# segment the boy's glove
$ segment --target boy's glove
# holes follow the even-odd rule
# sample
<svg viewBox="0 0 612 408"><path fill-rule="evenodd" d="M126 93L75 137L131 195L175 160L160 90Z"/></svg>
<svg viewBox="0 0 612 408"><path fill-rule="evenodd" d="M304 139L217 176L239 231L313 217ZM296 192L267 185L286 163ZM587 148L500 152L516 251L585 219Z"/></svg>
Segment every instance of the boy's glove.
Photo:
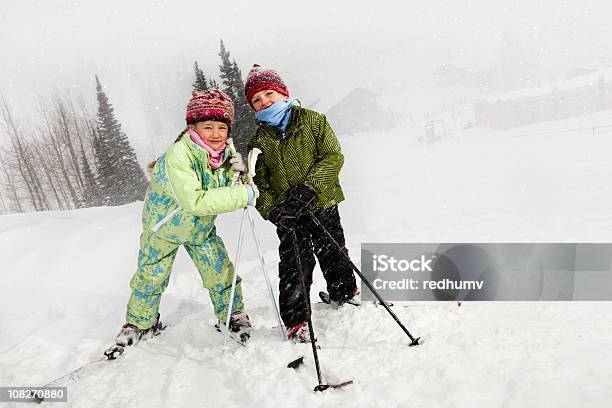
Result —
<svg viewBox="0 0 612 408"><path fill-rule="evenodd" d="M285 202L274 207L270 212L269 218L272 223L279 229L288 230L292 230L295 228L297 221L297 217L295 212L285 206Z"/></svg>
<svg viewBox="0 0 612 408"><path fill-rule="evenodd" d="M270 221L279 228L288 229L290 230L295 228L297 221L304 211L316 196L316 193L304 184L301 184L288 191L286 200L272 209L270 213Z"/></svg>
<svg viewBox="0 0 612 408"><path fill-rule="evenodd" d="M288 191L286 201L282 204L295 212L296 216L300 214L316 197L316 193L312 190L305 184L301 184L295 187L294 187Z"/></svg>
<svg viewBox="0 0 612 408"><path fill-rule="evenodd" d="M246 173L247 169L243 159L242 158L240 153L237 152L230 158L231 168L234 172L241 173Z"/></svg>

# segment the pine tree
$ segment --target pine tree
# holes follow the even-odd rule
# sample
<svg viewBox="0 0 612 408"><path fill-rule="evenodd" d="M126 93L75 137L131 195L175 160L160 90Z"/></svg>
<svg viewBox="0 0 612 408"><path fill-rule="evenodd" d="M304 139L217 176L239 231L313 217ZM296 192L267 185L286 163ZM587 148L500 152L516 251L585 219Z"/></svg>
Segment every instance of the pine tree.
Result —
<svg viewBox="0 0 612 408"><path fill-rule="evenodd" d="M99 189L97 185L95 177L88 160L84 149L81 149L81 155L80 159L82 171L84 186L82 198L82 207L90 207L99 205L98 201L97 196Z"/></svg>
<svg viewBox="0 0 612 408"><path fill-rule="evenodd" d="M220 77L222 81L223 86L223 90L234 100L236 96L237 91L235 81L235 75L232 63L230 61L230 52L226 50L222 39L220 42L220 50L219 55L221 59L221 65L219 65L220 73Z"/></svg>
<svg viewBox="0 0 612 408"><path fill-rule="evenodd" d="M247 146L250 140L255 134L257 127L254 114L247 102L244 93L244 84L241 72L235 60L230 63L230 52L226 50L223 42L221 39L219 55L221 59L220 71L220 75L223 85L223 89L232 99L234 103L235 113L235 122L232 127L231 134L237 149L241 154L246 155L247 151Z"/></svg>
<svg viewBox="0 0 612 408"><path fill-rule="evenodd" d="M208 89L208 82L205 76L203 71L198 65L197 60L194 65L195 80L192 86L193 86L194 90L201 91Z"/></svg>
<svg viewBox="0 0 612 408"><path fill-rule="evenodd" d="M208 84L209 88L216 89L220 88L219 87L219 85L217 81L213 79L209 79L208 82Z"/></svg>
<svg viewBox="0 0 612 408"><path fill-rule="evenodd" d="M96 182L100 191L100 205L120 205L143 199L148 183L144 172L138 162L134 151L114 114L114 109L110 103L97 76L95 76L98 106L97 115L98 139L94 145L94 150L96 155L97 173Z"/></svg>

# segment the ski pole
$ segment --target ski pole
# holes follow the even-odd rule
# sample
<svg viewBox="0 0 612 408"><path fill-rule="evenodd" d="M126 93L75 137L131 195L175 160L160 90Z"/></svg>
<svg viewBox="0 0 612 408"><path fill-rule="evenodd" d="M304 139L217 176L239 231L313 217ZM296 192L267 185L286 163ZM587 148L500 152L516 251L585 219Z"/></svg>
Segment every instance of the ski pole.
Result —
<svg viewBox="0 0 612 408"><path fill-rule="evenodd" d="M253 237L260 261L261 269L265 279L274 311L275 311L279 328L279 333L284 340L288 340L284 328L274 293L265 265L265 261L259 240L255 230L254 219L247 205L247 213ZM247 176L251 183L256 173L256 164L258 157L262 152L259 148L254 148L247 154ZM255 205L254 201L253 205Z"/></svg>
<svg viewBox="0 0 612 408"><path fill-rule="evenodd" d="M243 211L240 228L239 239L232 283L229 306L229 311L226 323L226 331L224 339L224 347L226 344L229 333L230 316L233 304L236 282L237 272L242 245L244 220L245 214L248 215L249 222L260 260L261 268L265 278L274 310L276 314L279 327L280 336L286 340L284 329L271 284L265 268L265 262L255 230L253 218L247 206ZM248 167L249 171L248 175L252 178L255 173L256 156L262 152L258 149L253 149L248 156ZM232 140L228 139L227 143L232 151L236 151ZM241 184L240 177L233 177L233 185Z"/></svg>
<svg viewBox="0 0 612 408"><path fill-rule="evenodd" d="M229 338L231 316L232 312L235 290L237 279L237 273L241 251L242 243L243 239L244 223L246 208L244 208L241 219L237 249L233 272L231 289L226 321L223 347L226 347L228 336ZM226 142L230 149L231 154L233 155L237 152L232 138L228 138ZM236 172L233 176L232 181L232 185L235 186L240 184L240 173Z"/></svg>
<svg viewBox="0 0 612 408"><path fill-rule="evenodd" d="M244 222L246 210L246 207L242 213L239 236L235 261L231 288L230 295L229 303L227 311L227 317L225 326L224 347L226 346L228 335L229 337L229 329L234 298L236 284L237 282L237 271L239 263L242 244L243 238Z"/></svg>
<svg viewBox="0 0 612 408"><path fill-rule="evenodd" d="M400 327L411 340L410 346L415 346L419 344L420 337L414 338L396 315L389 307L385 301L363 274L356 266L335 239L331 235L312 212L311 210L307 209L307 213L313 221L324 233L328 238L336 247L347 262L349 262L352 268L375 296Z"/></svg>
<svg viewBox="0 0 612 408"><path fill-rule="evenodd" d="M250 211L248 207L246 208L248 219L251 229L260 261L261 269L265 279L267 285L274 311L275 311L279 328L280 337L284 340L288 340L285 332L283 324L277 304L273 289L268 275L266 270L265 261L261 248L260 243L255 230L254 220Z"/></svg>
<svg viewBox="0 0 612 408"><path fill-rule="evenodd" d="M305 284L305 279L302 267L295 229L291 230L294 251L296 259L296 264L300 278L300 282L306 309L307 307L307 321L315 365L318 380L318 384L314 389L314 391L324 391L330 386L322 383L322 379L321 372L316 345L315 335L312 323L311 312L311 307Z"/></svg>

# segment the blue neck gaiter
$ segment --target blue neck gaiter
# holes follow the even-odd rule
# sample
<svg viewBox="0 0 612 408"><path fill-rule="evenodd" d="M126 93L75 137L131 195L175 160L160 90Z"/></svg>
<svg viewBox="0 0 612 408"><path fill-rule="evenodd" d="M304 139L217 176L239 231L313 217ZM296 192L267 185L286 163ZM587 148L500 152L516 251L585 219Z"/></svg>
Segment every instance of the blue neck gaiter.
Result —
<svg viewBox="0 0 612 408"><path fill-rule="evenodd" d="M290 118L294 99L280 99L271 106L256 113L256 118L261 122L283 132L286 131Z"/></svg>

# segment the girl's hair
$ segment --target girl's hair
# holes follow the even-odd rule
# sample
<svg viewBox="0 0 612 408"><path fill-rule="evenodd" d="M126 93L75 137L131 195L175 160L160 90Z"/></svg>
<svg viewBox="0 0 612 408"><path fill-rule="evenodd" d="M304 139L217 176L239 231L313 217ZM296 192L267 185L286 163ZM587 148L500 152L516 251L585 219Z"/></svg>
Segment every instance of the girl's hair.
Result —
<svg viewBox="0 0 612 408"><path fill-rule="evenodd" d="M184 134L184 133L188 131L189 127L188 125L186 128L185 126L185 129L181 131L174 142L175 143L179 142L182 137Z"/></svg>
<svg viewBox="0 0 612 408"><path fill-rule="evenodd" d="M148 163L147 168L148 173L150 174L152 171L158 159L156 159ZM177 137L174 142L175 143L179 142L183 135L188 131L189 127L188 126L183 130L181 131Z"/></svg>

